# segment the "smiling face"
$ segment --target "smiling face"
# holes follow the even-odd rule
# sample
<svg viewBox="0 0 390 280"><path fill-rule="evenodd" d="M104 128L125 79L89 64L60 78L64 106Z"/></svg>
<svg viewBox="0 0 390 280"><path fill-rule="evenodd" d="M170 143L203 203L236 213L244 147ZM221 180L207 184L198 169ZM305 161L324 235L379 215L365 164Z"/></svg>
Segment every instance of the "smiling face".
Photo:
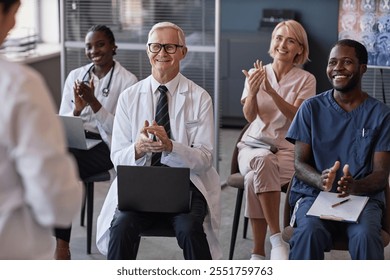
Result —
<svg viewBox="0 0 390 280"><path fill-rule="evenodd" d="M327 68L326 72L329 80L335 90L344 93L360 88L361 82L361 78L366 70L366 64L360 64L358 59L356 55L355 48L343 45L336 45L331 51L329 56Z"/></svg>
<svg viewBox="0 0 390 280"><path fill-rule="evenodd" d="M297 55L302 53L303 49L301 45L295 37L292 32L289 31L288 27L284 25L277 30L275 32L271 41L271 45L270 52L274 60L278 60L290 63L294 63L294 59Z"/></svg>
<svg viewBox="0 0 390 280"><path fill-rule="evenodd" d="M88 32L85 38L85 53L88 58L97 66L104 68L105 65L111 67L113 60L113 54L116 47L114 42L110 42L110 39L106 36L104 32L100 31L93 32Z"/></svg>
<svg viewBox="0 0 390 280"><path fill-rule="evenodd" d="M152 74L156 80L157 80L161 83L165 83L171 80L179 73L180 69L180 62L185 56L187 51L187 47L178 47L174 54L168 54L163 47L158 53L151 53L147 47L147 54L149 58L150 63L152 67ZM167 27L157 29L151 34L147 43L172 44L181 45L179 40L178 31L173 28Z"/></svg>

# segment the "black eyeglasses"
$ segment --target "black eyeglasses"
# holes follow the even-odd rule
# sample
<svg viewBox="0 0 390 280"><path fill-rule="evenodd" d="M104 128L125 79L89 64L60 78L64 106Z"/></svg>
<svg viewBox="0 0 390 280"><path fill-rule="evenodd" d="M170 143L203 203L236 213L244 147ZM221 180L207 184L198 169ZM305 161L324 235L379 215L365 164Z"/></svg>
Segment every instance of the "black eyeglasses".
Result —
<svg viewBox="0 0 390 280"><path fill-rule="evenodd" d="M173 54L176 53L178 47L183 47L183 45L171 44L150 43L149 43L148 46L150 52L155 53L159 53L163 47L165 51L165 52L169 54Z"/></svg>

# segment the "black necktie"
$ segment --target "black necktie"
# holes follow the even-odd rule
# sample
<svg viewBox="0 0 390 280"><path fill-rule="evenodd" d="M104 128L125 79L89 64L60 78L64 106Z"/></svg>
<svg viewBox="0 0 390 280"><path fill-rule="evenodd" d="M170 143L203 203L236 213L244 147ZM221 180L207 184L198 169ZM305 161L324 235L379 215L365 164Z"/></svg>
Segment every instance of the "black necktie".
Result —
<svg viewBox="0 0 390 280"><path fill-rule="evenodd" d="M168 108L168 104L167 93L168 89L164 86L159 86L158 89L161 92L160 97L157 104L156 111L155 120L157 124L164 127L169 138L170 136L170 124ZM161 162L160 161L161 157L161 153L154 153L153 152L151 165L157 166L161 166Z"/></svg>

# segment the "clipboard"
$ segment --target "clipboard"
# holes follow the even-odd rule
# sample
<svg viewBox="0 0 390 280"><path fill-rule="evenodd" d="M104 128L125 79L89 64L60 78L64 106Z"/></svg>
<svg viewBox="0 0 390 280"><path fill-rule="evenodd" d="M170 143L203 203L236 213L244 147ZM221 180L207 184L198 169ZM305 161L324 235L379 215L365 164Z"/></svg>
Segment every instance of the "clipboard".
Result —
<svg viewBox="0 0 390 280"><path fill-rule="evenodd" d="M251 138L244 141L245 144L251 147L258 148L262 148L270 150L272 153L276 153L278 150L278 148L277 147L273 145L260 140L248 134L248 138Z"/></svg>
<svg viewBox="0 0 390 280"><path fill-rule="evenodd" d="M338 193L327 192L321 191L306 215L319 217L322 219L338 221L342 222L346 222L357 223L359 217L369 198L366 196L362 196L350 195L346 197L338 197ZM346 199L350 199L347 202L338 204ZM333 207L331 206L337 204L337 206Z"/></svg>

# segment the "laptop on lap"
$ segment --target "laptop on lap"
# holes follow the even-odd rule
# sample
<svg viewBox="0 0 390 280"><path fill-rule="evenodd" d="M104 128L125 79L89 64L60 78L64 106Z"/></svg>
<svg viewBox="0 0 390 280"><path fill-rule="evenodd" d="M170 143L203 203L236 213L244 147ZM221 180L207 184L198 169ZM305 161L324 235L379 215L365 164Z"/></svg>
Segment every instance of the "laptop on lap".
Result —
<svg viewBox="0 0 390 280"><path fill-rule="evenodd" d="M99 144L103 140L91 139L86 138L82 119L79 117L58 115L60 119L63 124L65 130L68 146L70 148L74 148L84 150L88 150Z"/></svg>
<svg viewBox="0 0 390 280"><path fill-rule="evenodd" d="M182 213L189 212L191 203L190 178L190 172L189 168L162 167L158 166L132 166L118 165L117 170L118 198L118 209L122 211L156 212L163 213Z"/></svg>

